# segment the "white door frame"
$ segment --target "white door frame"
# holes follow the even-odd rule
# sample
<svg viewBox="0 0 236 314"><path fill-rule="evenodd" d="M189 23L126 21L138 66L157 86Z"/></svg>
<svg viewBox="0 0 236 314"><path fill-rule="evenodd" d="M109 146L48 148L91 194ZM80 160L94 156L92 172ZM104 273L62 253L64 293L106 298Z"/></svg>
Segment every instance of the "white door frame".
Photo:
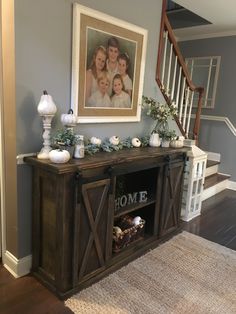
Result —
<svg viewBox="0 0 236 314"><path fill-rule="evenodd" d="M16 255L18 254L17 230L15 231L13 227L11 232L9 232L9 241L7 241L7 222L12 228L12 224L16 225L17 219L17 178L16 155L16 114L15 109L16 105L15 96L15 51L14 0L0 0L0 175L0 231L1 253L3 265L5 262L5 257L7 250ZM9 215L9 220L7 221L7 214ZM4 131L8 129L8 133Z"/></svg>
<svg viewBox="0 0 236 314"><path fill-rule="evenodd" d="M3 234L5 226L5 224L3 224L4 219L3 214L3 197L2 193L3 189L3 171L2 144L2 118L3 98L3 86L2 81L3 83L2 66L2 18L1 20L2 14L2 7L0 7L0 13L1 11L0 18L0 83L1 81L0 88L0 258L2 258L2 251L4 247L3 240L6 237Z"/></svg>

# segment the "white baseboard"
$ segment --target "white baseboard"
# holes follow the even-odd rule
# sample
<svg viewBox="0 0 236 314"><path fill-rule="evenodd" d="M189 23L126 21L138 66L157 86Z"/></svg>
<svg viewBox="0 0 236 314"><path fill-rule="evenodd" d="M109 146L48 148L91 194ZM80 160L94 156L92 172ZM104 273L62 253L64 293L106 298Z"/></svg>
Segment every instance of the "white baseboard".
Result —
<svg viewBox="0 0 236 314"><path fill-rule="evenodd" d="M209 198L214 195L218 194L220 192L228 188L229 180L225 180L215 185L204 190L203 189L202 201L203 201Z"/></svg>
<svg viewBox="0 0 236 314"><path fill-rule="evenodd" d="M227 188L233 190L235 190L236 192L236 182L234 181L230 181L229 179Z"/></svg>
<svg viewBox="0 0 236 314"><path fill-rule="evenodd" d="M5 251L3 254L3 264L6 269L16 278L22 277L23 276L29 273L32 265L32 256L30 255L20 259L18 259L12 254L8 251Z"/></svg>
<svg viewBox="0 0 236 314"><path fill-rule="evenodd" d="M185 221L186 222L187 222L193 219L194 218L199 217L197 216L201 215L201 210L197 210L199 211L195 211L194 213L190 213L181 215L181 220Z"/></svg>

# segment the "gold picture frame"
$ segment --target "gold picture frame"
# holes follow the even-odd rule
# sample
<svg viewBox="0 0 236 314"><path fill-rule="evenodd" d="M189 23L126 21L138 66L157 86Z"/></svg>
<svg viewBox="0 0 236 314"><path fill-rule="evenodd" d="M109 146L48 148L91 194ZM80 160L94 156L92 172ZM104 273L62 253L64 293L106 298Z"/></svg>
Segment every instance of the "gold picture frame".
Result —
<svg viewBox="0 0 236 314"><path fill-rule="evenodd" d="M120 122L140 121L146 51L147 39L147 30L137 26L75 3L73 6L73 26L72 71L71 106L77 116L77 123L83 123ZM115 60L109 59L113 49L119 58ZM122 55L123 57L123 63L126 67L126 73L121 74ZM115 69L109 71L108 66L113 64L118 63ZM108 48L115 43L119 43L117 48ZM99 69L99 56L104 67ZM125 79L125 75L129 81L129 85L124 85ZM121 93L119 87L120 82L123 89ZM129 90L124 88L129 86Z"/></svg>

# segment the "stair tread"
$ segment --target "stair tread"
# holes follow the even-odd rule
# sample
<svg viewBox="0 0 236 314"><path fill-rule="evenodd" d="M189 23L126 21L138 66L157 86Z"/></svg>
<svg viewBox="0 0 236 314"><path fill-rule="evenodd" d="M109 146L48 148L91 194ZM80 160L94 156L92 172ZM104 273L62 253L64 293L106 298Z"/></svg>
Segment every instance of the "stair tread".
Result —
<svg viewBox="0 0 236 314"><path fill-rule="evenodd" d="M215 185L218 183L219 183L230 178L230 175L225 175L217 173L213 174L205 178L204 189L206 189Z"/></svg>
<svg viewBox="0 0 236 314"><path fill-rule="evenodd" d="M206 166L207 168L213 166L218 165L221 163L219 161L209 160L207 160L207 165Z"/></svg>

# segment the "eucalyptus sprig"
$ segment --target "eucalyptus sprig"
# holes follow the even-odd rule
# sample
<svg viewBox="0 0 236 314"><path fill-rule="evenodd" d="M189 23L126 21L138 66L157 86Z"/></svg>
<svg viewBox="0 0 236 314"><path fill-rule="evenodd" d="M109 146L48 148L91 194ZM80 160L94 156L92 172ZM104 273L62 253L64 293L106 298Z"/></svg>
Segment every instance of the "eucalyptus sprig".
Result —
<svg viewBox="0 0 236 314"><path fill-rule="evenodd" d="M132 142L132 138L130 137L127 138L122 141L122 144L125 149L126 148L133 148Z"/></svg>
<svg viewBox="0 0 236 314"><path fill-rule="evenodd" d="M85 154L92 155L96 154L96 153L104 151L105 152L109 152L118 151L124 149L130 149L134 147L132 144L132 140L131 136L120 141L118 145L115 145L110 142L108 138L106 138L102 141L101 145L92 144L90 141L85 139ZM145 147L148 146L149 140L149 136L145 136L143 137L139 137L139 138L141 142L141 147Z"/></svg>
<svg viewBox="0 0 236 314"><path fill-rule="evenodd" d="M85 144L85 154L92 155L93 155L99 152L100 151L100 147L98 145L90 143L89 142L86 146Z"/></svg>
<svg viewBox="0 0 236 314"><path fill-rule="evenodd" d="M101 150L107 152L118 151L122 149L123 147L122 143L121 142L117 145L112 144L109 140L110 139L106 138L102 141L101 146Z"/></svg>
<svg viewBox="0 0 236 314"><path fill-rule="evenodd" d="M56 146L71 146L75 145L76 141L76 137L71 128L65 128L57 131L55 135L53 136L52 141L53 145Z"/></svg>
<svg viewBox="0 0 236 314"><path fill-rule="evenodd" d="M145 136L140 138L141 143L141 147L146 147L150 144L149 143L150 136Z"/></svg>

